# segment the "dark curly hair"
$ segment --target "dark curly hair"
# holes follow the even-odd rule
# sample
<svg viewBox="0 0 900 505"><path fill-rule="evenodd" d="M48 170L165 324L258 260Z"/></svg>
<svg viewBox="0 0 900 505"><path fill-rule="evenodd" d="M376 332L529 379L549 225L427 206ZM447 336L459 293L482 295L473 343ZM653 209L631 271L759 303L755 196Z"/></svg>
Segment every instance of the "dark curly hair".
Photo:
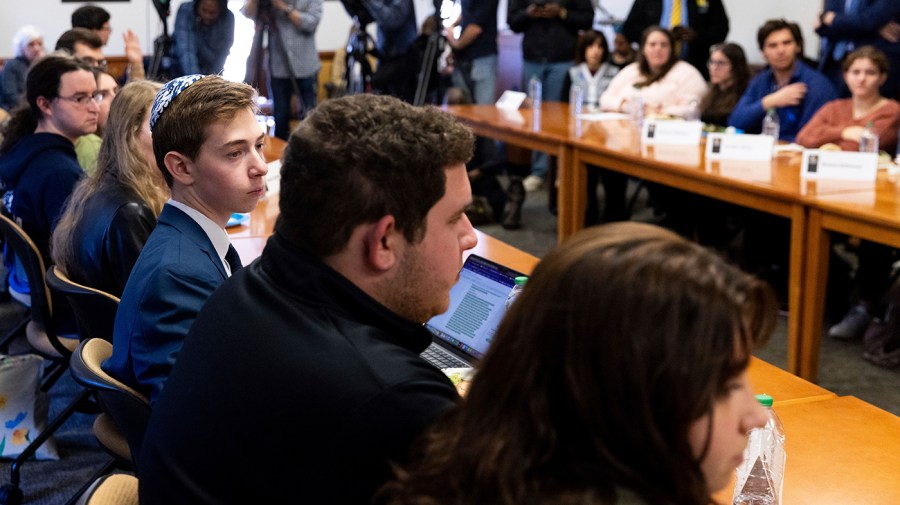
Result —
<svg viewBox="0 0 900 505"><path fill-rule="evenodd" d="M444 195L446 181L445 168L469 161L473 153L474 137L470 130L448 114L434 107L415 107L393 97L362 94L329 100L318 106L293 133L285 153L281 176L280 215L275 229L289 240L324 258L342 250L354 229L361 224L374 222L386 215L393 215L398 229L409 242L416 242L424 235L425 219L429 211Z"/></svg>

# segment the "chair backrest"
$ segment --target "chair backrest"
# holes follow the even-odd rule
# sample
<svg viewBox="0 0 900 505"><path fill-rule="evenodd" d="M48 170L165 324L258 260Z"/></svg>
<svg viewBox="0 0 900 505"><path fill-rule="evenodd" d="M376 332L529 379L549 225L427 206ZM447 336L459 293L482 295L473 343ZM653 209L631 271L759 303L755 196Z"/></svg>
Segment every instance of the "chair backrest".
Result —
<svg viewBox="0 0 900 505"><path fill-rule="evenodd" d="M151 412L151 407L148 399L138 392L110 375L101 368L101 364L112 354L112 343L100 338L91 338L80 343L70 359L70 370L76 382L94 391L104 411L111 415L128 442L132 457L135 473L139 475L137 464L141 447Z"/></svg>
<svg viewBox="0 0 900 505"><path fill-rule="evenodd" d="M79 324L80 340L86 340L90 338L101 338L111 342L116 311L120 300L113 295L75 282L68 278L56 264L47 269L46 281L50 289L65 296L74 311Z"/></svg>
<svg viewBox="0 0 900 505"><path fill-rule="evenodd" d="M0 212L0 231L4 236L8 246L21 264L26 274L31 292L31 305L30 309L32 322L38 324L47 335L52 346L60 355L67 357L71 354L71 350L61 343L53 326L53 310L50 292L46 284L44 262L41 254L37 247L24 230L6 215Z"/></svg>

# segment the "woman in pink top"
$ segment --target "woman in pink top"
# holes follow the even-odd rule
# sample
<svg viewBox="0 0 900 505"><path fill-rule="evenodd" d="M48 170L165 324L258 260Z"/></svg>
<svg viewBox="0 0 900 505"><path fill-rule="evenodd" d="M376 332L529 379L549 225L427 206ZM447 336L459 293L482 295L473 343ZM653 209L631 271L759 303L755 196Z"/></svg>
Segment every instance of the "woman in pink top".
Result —
<svg viewBox="0 0 900 505"><path fill-rule="evenodd" d="M674 39L670 32L658 26L651 26L643 32L638 61L625 67L618 73L600 99L600 105L603 110L610 111L629 112L631 108L636 89L640 91L646 114L664 114L678 117L682 117L694 111L706 93L708 86L701 74L691 65L678 59L673 49Z"/></svg>
<svg viewBox="0 0 900 505"><path fill-rule="evenodd" d="M870 122L880 139L880 149L892 154L896 151L900 118L900 105L897 101L883 97L878 89L886 81L889 64L885 54L871 46L864 46L849 54L843 62L844 79L851 93L851 98L834 100L824 105L800 131L795 139L797 143L809 148L816 148L828 143L836 144L846 151L857 151L859 147L859 139L865 126Z"/></svg>

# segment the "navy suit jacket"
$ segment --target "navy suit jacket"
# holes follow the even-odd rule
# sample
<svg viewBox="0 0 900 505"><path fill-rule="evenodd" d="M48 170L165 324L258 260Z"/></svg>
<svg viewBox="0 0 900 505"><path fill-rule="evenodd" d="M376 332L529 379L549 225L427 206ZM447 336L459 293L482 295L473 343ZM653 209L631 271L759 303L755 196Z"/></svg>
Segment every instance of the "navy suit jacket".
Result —
<svg viewBox="0 0 900 505"><path fill-rule="evenodd" d="M190 216L170 205L166 205L159 217L158 222L143 248L127 282L116 315L113 342L113 354L103 365L104 370L149 397L152 404L157 398L182 346L183 341L199 311L216 288L228 278L221 260L205 232Z"/></svg>

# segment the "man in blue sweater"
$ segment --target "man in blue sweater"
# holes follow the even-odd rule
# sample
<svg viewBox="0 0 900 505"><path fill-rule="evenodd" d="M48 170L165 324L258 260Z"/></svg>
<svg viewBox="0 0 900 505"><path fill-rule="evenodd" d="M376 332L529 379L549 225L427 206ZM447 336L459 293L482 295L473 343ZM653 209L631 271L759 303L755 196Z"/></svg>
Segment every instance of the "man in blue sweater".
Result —
<svg viewBox="0 0 900 505"><path fill-rule="evenodd" d="M729 118L728 124L749 133L760 133L763 119L768 109L775 108L780 120L780 140L793 141L798 132L811 118L820 107L829 101L837 98L837 94L829 79L802 61L803 43L802 35L797 24L781 19L767 21L758 31L758 44L769 67L754 77Z"/></svg>

